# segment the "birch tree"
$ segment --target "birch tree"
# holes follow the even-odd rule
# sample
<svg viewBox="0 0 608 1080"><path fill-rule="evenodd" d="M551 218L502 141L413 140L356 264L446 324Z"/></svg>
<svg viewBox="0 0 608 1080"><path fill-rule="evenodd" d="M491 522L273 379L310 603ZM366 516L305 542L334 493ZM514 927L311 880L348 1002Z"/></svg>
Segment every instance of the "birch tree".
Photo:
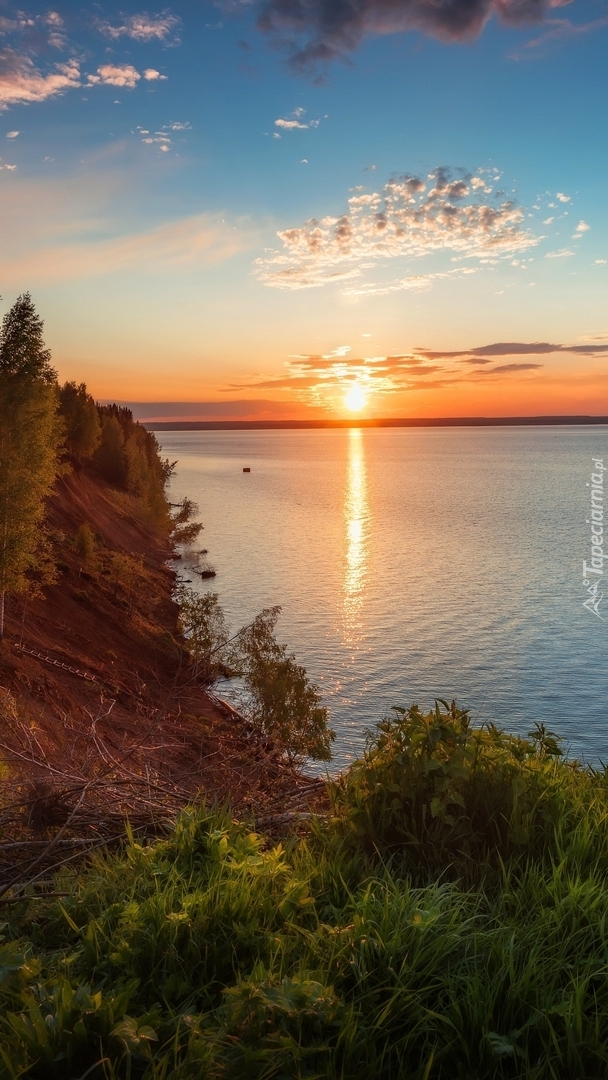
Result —
<svg viewBox="0 0 608 1080"><path fill-rule="evenodd" d="M50 352L45 348L42 334L43 326L28 292L20 296L4 318L0 330L0 641L4 635L5 594L24 591L28 586L28 572L43 564L40 555L44 542L44 498L51 493L58 470L58 453L62 438L63 425L58 413L57 376L50 363Z"/></svg>

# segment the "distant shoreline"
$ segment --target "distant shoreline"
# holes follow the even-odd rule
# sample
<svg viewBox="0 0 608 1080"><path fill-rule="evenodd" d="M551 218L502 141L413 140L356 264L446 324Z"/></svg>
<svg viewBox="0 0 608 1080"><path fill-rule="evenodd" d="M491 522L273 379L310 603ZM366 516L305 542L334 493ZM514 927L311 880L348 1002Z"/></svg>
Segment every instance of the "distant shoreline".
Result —
<svg viewBox="0 0 608 1080"><path fill-rule="evenodd" d="M269 420L165 421L139 421L149 431L224 430L262 430L400 427L475 427L500 426L568 426L608 425L608 416L542 416L426 418L342 419Z"/></svg>

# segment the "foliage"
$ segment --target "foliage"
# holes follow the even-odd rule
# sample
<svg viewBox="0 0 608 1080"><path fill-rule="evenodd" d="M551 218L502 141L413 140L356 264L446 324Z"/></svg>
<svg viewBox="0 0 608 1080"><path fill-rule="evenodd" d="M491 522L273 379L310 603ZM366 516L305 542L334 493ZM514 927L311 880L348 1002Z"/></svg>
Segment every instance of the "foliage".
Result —
<svg viewBox="0 0 608 1080"><path fill-rule="evenodd" d="M526 739L504 733L492 725L474 728L467 711L439 700L432 711L424 715L417 706L394 710L394 717L384 720L370 736L363 760L356 762L334 787L335 807L355 840L372 850L405 852L411 869L425 872L438 867L444 870L451 860L470 860L470 872L524 852L540 857L547 851L556 852L556 822L564 808L565 776L581 772L577 762L557 768L562 751L555 736L539 724ZM583 783L582 776L575 781L579 791Z"/></svg>
<svg viewBox="0 0 608 1080"><path fill-rule="evenodd" d="M200 594L183 586L176 592L176 599L179 605L179 627L186 639L188 649L194 661L196 673L205 683L209 684L216 680L224 670L219 654L229 638L229 634L224 614L217 594L208 592Z"/></svg>
<svg viewBox="0 0 608 1080"><path fill-rule="evenodd" d="M240 665L247 693L247 710L252 721L265 735L273 739L294 758L309 757L325 761L331 758L330 745L335 736L327 725L327 709L321 704L317 686L309 680L304 667L296 663L295 656L287 652L287 647L277 642L274 631L281 608L275 607L261 611L251 624L239 633L237 641L237 661Z"/></svg>
<svg viewBox="0 0 608 1080"><path fill-rule="evenodd" d="M129 612L133 614L135 598L143 576L143 560L141 556L135 556L124 553L115 552L110 555L109 563L111 579L114 583L114 596L117 597L119 585L125 593L129 608Z"/></svg>
<svg viewBox="0 0 608 1080"><path fill-rule="evenodd" d="M51 355L49 350L45 348L43 338L43 322L37 314L30 294L27 292L19 296L11 308L3 318L0 334L0 370L5 377L39 380L48 384L56 384L56 373L50 363Z"/></svg>
<svg viewBox="0 0 608 1080"><path fill-rule="evenodd" d="M124 438L120 424L115 416L104 416L101 423L101 438L93 456L93 463L99 473L108 483L122 487L126 486L127 472L126 458L124 451Z"/></svg>
<svg viewBox="0 0 608 1080"><path fill-rule="evenodd" d="M50 354L42 344L42 322L36 314L29 294L23 294L4 317L0 334L0 639L3 634L4 597L6 592L20 592L28 588L28 574L33 571L40 580L51 580L52 574L43 525L45 496L50 493L59 470L58 451L63 435L63 425L57 410L58 402L54 371L50 366Z"/></svg>
<svg viewBox="0 0 608 1080"><path fill-rule="evenodd" d="M176 513L172 515L172 534L174 542L186 545L190 545L196 540L203 528L202 524L191 520L198 512L198 505L193 501L185 497L178 505Z"/></svg>
<svg viewBox="0 0 608 1080"><path fill-rule="evenodd" d="M313 823L309 834L276 846L226 814L199 808L184 812L170 837L142 846L130 837L122 853L96 857L81 874L63 871L56 888L64 897L8 907L7 940L0 947L0 1078L42 1080L72 1076L142 1080L265 1080L285 1078L340 1080L558 1080L588 1080L605 1076L608 1064L608 984L604 967L608 948L608 782L606 774L561 759L553 736L538 728L519 754L520 739L494 732L475 760L476 781L487 773L487 818L493 818L497 755L502 747L525 804L531 806L538 790L537 772L551 777L553 846L540 846L533 829L517 848L500 848L501 862L480 872L476 887L464 883L471 858L431 827L424 844L437 847L435 874L450 869L453 881L425 879L414 885L408 872L410 848L395 846L389 862L354 845L347 799L359 813L357 784L343 786L339 814ZM389 788L400 776L398 756L403 753L409 799L420 807L436 796L429 763L437 759L447 778L458 754L466 760L467 741L488 732L473 727L456 708L443 706L429 714L399 711L389 746L385 723L370 740L376 786ZM471 814L469 780L453 773L466 807L444 800L444 805ZM375 801L375 835L383 836L385 804ZM456 828L438 813L444 831ZM489 826L489 837L509 836Z"/></svg>
<svg viewBox="0 0 608 1080"><path fill-rule="evenodd" d="M86 385L82 383L78 385L72 381L64 384L59 390L60 412L64 420L66 431L66 444L69 451L76 457L80 459L90 459L101 441L101 426L97 408L93 398L87 391Z"/></svg>
<svg viewBox="0 0 608 1080"><path fill-rule="evenodd" d="M95 537L93 532L89 524L85 522L79 528L76 534L74 542L75 549L82 566L90 564L94 557L96 548Z"/></svg>
<svg viewBox="0 0 608 1080"><path fill-rule="evenodd" d="M145 520L165 532L170 533L173 524L165 491L165 487L174 467L167 460L160 457L158 442L153 434L134 421L130 410L116 405L97 406L101 427L101 441L92 458L92 463L97 472L109 483L129 492L135 499Z"/></svg>

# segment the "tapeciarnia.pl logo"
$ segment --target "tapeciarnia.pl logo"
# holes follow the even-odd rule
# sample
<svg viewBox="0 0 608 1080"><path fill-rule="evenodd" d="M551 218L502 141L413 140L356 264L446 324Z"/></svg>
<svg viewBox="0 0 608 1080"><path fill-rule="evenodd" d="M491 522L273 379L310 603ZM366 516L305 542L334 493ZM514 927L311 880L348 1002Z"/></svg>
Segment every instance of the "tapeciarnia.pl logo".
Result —
<svg viewBox="0 0 608 1080"><path fill-rule="evenodd" d="M582 603L584 607L603 621L603 617L600 613L599 606L603 598L603 593L600 589L601 582L604 572L604 561L608 555L603 553L604 481L604 474L606 470L602 458L592 456L593 470L590 481L586 486L590 488L590 519L585 520L591 529L591 559L589 563L583 559L583 582L589 597Z"/></svg>

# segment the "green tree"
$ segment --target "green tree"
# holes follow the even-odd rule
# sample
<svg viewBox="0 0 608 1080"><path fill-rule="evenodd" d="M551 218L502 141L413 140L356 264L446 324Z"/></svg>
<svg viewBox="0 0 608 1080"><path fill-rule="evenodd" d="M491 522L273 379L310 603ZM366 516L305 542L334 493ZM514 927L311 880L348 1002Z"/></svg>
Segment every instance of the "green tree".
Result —
<svg viewBox="0 0 608 1080"><path fill-rule="evenodd" d="M136 595L141 586L144 570L142 556L134 556L116 552L111 555L110 562L110 571L114 584L114 594L116 598L119 584L125 593L129 607L129 613L133 615Z"/></svg>
<svg viewBox="0 0 608 1080"><path fill-rule="evenodd" d="M176 597L180 607L179 624L180 629L186 639L188 650L195 663L196 672L208 685L216 680L224 669L219 657L229 638L229 635L224 613L219 603L218 595L214 593L199 594L182 586L178 591Z"/></svg>
<svg viewBox="0 0 608 1080"><path fill-rule="evenodd" d="M101 441L93 456L93 462L100 475L110 484L125 487L127 480L127 462L124 447L124 435L118 419L114 416L104 416L102 420Z"/></svg>
<svg viewBox="0 0 608 1080"><path fill-rule="evenodd" d="M174 542L186 545L192 544L198 537L203 528L203 524L190 520L197 514L199 510L198 504L184 496L181 502L177 506L177 513L172 515L172 537Z"/></svg>
<svg viewBox="0 0 608 1080"><path fill-rule="evenodd" d="M59 469L58 456L63 434L63 423L58 414L58 398L55 372L50 364L50 352L45 348L42 334L43 324L28 293L21 295L4 318L0 330L0 640L4 635L5 593L24 591L28 586L28 572L39 571L38 576L49 576L49 559L45 557L44 498L51 493Z"/></svg>
<svg viewBox="0 0 608 1080"><path fill-rule="evenodd" d="M80 459L88 459L93 455L101 439L101 425L97 408L94 399L87 391L86 385L82 383L78 385L72 381L64 384L59 390L60 412L65 421L66 431L66 444L69 451L76 457Z"/></svg>
<svg viewBox="0 0 608 1080"><path fill-rule="evenodd" d="M84 566L91 564L94 558L96 546L94 533L88 523L84 522L79 528L76 534L74 542L75 549L80 561L80 574Z"/></svg>
<svg viewBox="0 0 608 1080"><path fill-rule="evenodd" d="M281 607L274 607L263 611L238 634L236 655L241 657L241 667L248 698L247 710L253 723L267 736L277 741L293 760L307 756L327 762L331 757L331 743L336 736L327 723L327 708L321 705L318 687L308 679L305 668L297 663L294 655L287 652L287 646L278 644L274 631Z"/></svg>

